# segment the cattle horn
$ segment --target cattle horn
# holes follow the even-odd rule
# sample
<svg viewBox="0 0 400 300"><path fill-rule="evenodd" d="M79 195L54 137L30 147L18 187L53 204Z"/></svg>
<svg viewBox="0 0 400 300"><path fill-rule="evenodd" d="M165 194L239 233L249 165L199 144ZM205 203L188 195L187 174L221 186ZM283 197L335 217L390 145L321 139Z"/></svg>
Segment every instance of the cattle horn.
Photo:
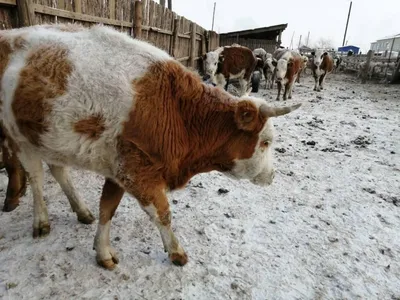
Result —
<svg viewBox="0 0 400 300"><path fill-rule="evenodd" d="M292 106L278 107L277 108L266 106L268 105L262 104L260 107L260 112L263 116L267 118L271 117L275 117L284 115L289 113L299 108L302 104L300 103Z"/></svg>

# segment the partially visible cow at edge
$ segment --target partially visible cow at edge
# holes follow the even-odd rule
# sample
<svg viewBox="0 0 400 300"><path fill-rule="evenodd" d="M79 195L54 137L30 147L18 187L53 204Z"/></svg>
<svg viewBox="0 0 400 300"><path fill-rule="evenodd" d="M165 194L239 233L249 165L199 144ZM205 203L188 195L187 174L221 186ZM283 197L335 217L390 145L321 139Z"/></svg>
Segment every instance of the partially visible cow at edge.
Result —
<svg viewBox="0 0 400 300"><path fill-rule="evenodd" d="M262 70L265 80L267 90L268 89L272 89L273 87L273 76L275 68L274 64L274 60L271 53L266 52L263 48L258 48L253 50L253 52L255 56L263 60L263 66Z"/></svg>
<svg viewBox="0 0 400 300"><path fill-rule="evenodd" d="M203 80L211 79L214 84L227 90L230 79L238 79L240 86L239 96L245 95L248 91L248 87L250 83L251 76L258 63L260 66L263 62L256 58L253 53L249 48L241 46L224 46L203 55L204 70L205 74L204 75Z"/></svg>
<svg viewBox="0 0 400 300"><path fill-rule="evenodd" d="M308 64L308 60L309 60L307 56L305 55L301 55L302 62L301 67L301 69L298 74L296 81L298 83L300 83L300 80L301 74L305 74L306 69Z"/></svg>
<svg viewBox="0 0 400 300"><path fill-rule="evenodd" d="M202 82L199 76L185 67L160 49L100 24L81 30L72 24L61 30L56 26L36 26L0 31L0 74L1 84L0 119L7 144L17 156L28 175L34 203L33 222L33 238L49 235L50 229L47 206L43 198L44 175L42 161L48 164L51 173L59 184L80 222L93 223L94 217L73 185L67 166L93 171L105 178L100 204L99 221L94 242L97 264L112 270L119 261L110 241L111 220L125 192L133 195L159 230L165 250L174 265L186 265L188 258L170 226L172 218L166 191L183 188L194 175L215 170L237 179L247 179L259 186L271 185L275 173L272 160L274 134L273 117L284 115L298 108L300 104L288 107L275 108L267 106L265 100L252 97L235 97L225 91Z"/></svg>
<svg viewBox="0 0 400 300"><path fill-rule="evenodd" d="M311 66L315 82L314 91L319 91L323 89L324 87L324 83L327 75L333 71L334 65L333 59L329 53L324 51L320 49L317 50L312 52L312 62Z"/></svg>
<svg viewBox="0 0 400 300"><path fill-rule="evenodd" d="M274 52L274 57L277 61L276 63L275 74L278 90L277 100L280 100L280 98L282 87L284 88L283 100L290 99L292 98L292 91L294 83L300 71L303 62L301 57L299 53L297 52L285 49L283 51L279 49Z"/></svg>

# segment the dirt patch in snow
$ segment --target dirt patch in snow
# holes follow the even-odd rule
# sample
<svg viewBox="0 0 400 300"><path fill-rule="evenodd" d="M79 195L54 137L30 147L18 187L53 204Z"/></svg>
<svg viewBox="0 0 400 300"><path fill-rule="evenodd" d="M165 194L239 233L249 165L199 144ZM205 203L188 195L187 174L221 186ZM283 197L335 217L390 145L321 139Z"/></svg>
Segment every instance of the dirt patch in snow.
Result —
<svg viewBox="0 0 400 300"><path fill-rule="evenodd" d="M119 253L120 263L117 269L110 272L97 267L92 246L97 224L85 225L78 223L58 185L46 170L45 199L48 206L52 231L47 238L32 240L32 202L30 188L18 208L10 213L0 212L0 299L285 299L400 299L400 293L400 122L400 87L374 84L361 85L351 77L343 75L332 75L327 78L324 92L313 92L313 79L309 75L294 87L293 98L284 104L303 102L302 107L297 112L275 119L276 135L275 151L277 174L273 185L267 188L257 187L245 181L234 181L217 172L195 176L184 190L171 193L169 197L173 214L173 229L189 256L189 263L182 268L171 265L165 253L157 230L132 197L125 195L113 220L111 232L111 243ZM103 179L92 173L72 170L73 178L77 188L86 200L90 208L98 219L98 207ZM259 95L272 105L281 105L275 99L277 91L260 89ZM4 169L0 174L0 198L4 200L7 180Z"/></svg>

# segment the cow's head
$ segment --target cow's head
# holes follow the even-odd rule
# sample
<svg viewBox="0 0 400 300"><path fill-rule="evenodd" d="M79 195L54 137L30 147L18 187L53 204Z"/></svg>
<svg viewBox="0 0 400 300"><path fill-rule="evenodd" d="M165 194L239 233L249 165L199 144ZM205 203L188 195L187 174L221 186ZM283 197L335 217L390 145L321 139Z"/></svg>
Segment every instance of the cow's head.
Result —
<svg viewBox="0 0 400 300"><path fill-rule="evenodd" d="M277 61L276 70L276 80L278 81L282 81L285 77L288 70L289 69L293 66L293 60L292 58L286 59L287 58L282 58Z"/></svg>
<svg viewBox="0 0 400 300"><path fill-rule="evenodd" d="M320 49L317 50L312 52L311 53L313 58L313 62L317 68L318 67L321 65L324 58L324 57L328 55L328 53Z"/></svg>
<svg viewBox="0 0 400 300"><path fill-rule="evenodd" d="M271 118L284 115L293 111L302 106L299 104L288 107L273 108L266 105L264 100L251 97L242 98L236 107L235 116L235 121L236 125L239 130L239 138L230 145L230 151L235 151L235 157L240 157L234 160L234 165L230 170L225 172L229 176L238 179L248 179L253 183L262 186L266 186L271 184L275 175L275 170L273 166L273 154L274 128Z"/></svg>
<svg viewBox="0 0 400 300"><path fill-rule="evenodd" d="M221 51L215 50L217 51L212 51L205 54L203 58L204 65L205 79L204 77L205 80L215 75L219 66L219 64L223 63L224 59L224 57Z"/></svg>
<svg viewBox="0 0 400 300"><path fill-rule="evenodd" d="M268 69L272 71L273 72L277 64L277 60L272 58L273 57L269 57L268 59L267 57L265 64L267 68Z"/></svg>

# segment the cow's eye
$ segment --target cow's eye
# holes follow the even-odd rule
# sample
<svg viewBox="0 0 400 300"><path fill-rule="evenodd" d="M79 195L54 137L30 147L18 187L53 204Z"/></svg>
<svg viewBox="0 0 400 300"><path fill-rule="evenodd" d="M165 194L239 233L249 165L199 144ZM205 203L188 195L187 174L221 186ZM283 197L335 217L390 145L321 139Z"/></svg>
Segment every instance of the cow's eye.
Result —
<svg viewBox="0 0 400 300"><path fill-rule="evenodd" d="M270 141L266 140L261 143L265 146L269 146L270 145Z"/></svg>

